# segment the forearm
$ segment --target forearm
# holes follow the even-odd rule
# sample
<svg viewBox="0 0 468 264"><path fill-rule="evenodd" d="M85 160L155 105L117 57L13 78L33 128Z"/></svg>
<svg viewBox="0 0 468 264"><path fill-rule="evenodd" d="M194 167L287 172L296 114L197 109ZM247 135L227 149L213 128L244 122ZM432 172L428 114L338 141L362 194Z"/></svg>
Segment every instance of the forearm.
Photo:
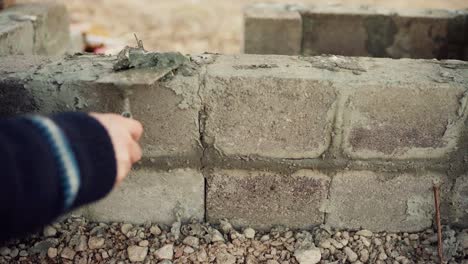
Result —
<svg viewBox="0 0 468 264"><path fill-rule="evenodd" d="M3 207L0 214L0 241L16 236L20 236L33 231L52 221L61 214L86 203L92 202L105 196L114 185L116 173L116 163L111 141L105 129L94 119L83 113L66 113L49 118L39 117L26 117L0 121L0 200Z"/></svg>

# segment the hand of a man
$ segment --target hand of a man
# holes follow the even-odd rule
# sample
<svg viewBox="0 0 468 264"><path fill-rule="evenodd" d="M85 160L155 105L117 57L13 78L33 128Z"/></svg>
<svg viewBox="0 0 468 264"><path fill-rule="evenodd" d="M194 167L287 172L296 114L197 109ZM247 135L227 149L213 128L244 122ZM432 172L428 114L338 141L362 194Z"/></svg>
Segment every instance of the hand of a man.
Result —
<svg viewBox="0 0 468 264"><path fill-rule="evenodd" d="M90 113L90 115L99 121L106 129L111 139L116 157L117 169L117 173L116 184L118 185L129 173L133 164L141 159L142 155L142 151L138 142L140 139L143 132L143 128L140 122L114 114L108 114Z"/></svg>

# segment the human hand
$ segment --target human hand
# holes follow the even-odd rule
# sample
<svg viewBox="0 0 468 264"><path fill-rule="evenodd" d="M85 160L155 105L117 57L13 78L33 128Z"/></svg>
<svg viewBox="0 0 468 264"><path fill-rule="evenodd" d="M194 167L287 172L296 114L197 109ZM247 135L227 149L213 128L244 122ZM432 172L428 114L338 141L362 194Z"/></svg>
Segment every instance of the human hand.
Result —
<svg viewBox="0 0 468 264"><path fill-rule="evenodd" d="M117 166L117 170L116 185L117 185L123 181L130 171L133 164L141 159L142 155L142 151L138 142L140 139L143 132L143 128L140 122L132 119L126 118L116 114L110 114L90 113L90 115L100 122L106 129L111 139L114 149Z"/></svg>

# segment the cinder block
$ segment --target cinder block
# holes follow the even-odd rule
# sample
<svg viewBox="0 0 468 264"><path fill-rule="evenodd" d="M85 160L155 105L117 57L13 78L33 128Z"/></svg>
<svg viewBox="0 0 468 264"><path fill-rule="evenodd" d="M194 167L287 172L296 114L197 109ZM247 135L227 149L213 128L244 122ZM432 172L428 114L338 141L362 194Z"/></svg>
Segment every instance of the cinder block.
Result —
<svg viewBox="0 0 468 264"><path fill-rule="evenodd" d="M34 31L32 23L27 21L19 22L10 20L7 16L3 15L4 11L0 14L0 56L15 55L33 55Z"/></svg>
<svg viewBox="0 0 468 264"><path fill-rule="evenodd" d="M344 119L344 152L350 157L360 159L385 158L398 159L432 159L448 157L449 153L455 150L467 115L464 102L467 96L466 89L462 86L446 83L427 83L423 79L409 84L389 84L380 86L366 85L351 91L343 113ZM441 70L440 76L452 76L449 71Z"/></svg>
<svg viewBox="0 0 468 264"><path fill-rule="evenodd" d="M301 53L302 31L302 19L300 14L293 6L278 4L257 4L247 7L244 11L244 52L251 54L269 54L298 55Z"/></svg>
<svg viewBox="0 0 468 264"><path fill-rule="evenodd" d="M462 59L463 53L463 32L466 27L466 14L459 12L455 12L439 10L393 10L380 8L376 9L367 7L353 7L335 5L331 6L319 6L304 10L302 16L304 26L303 31L303 54L308 55L330 54L350 56L405 58L445 59L449 58Z"/></svg>
<svg viewBox="0 0 468 264"><path fill-rule="evenodd" d="M283 225L292 228L308 228L312 226L322 224L324 219L324 214L321 210L326 199L330 181L329 177L320 172L307 170L299 171L293 174L286 175L270 172L234 170L216 170L208 177L206 205L207 211L207 221L216 222L220 219L227 218L233 225L243 227L248 226L260 229L268 229L277 225Z"/></svg>
<svg viewBox="0 0 468 264"><path fill-rule="evenodd" d="M454 189L452 193L452 205L454 213L454 219L452 219L452 223L461 227L466 228L468 227L468 174L465 174L458 177L454 185Z"/></svg>
<svg viewBox="0 0 468 264"><path fill-rule="evenodd" d="M206 83L202 91L203 101L206 107L207 117L205 129L205 140L224 155L257 156L275 158L317 158L329 147L331 134L332 123L334 119L336 93L332 83L312 73L308 63L294 57L276 56L241 55L239 56L221 56L212 64L207 67Z"/></svg>
<svg viewBox="0 0 468 264"><path fill-rule="evenodd" d="M64 54L67 50L70 42L69 19L67 8L63 4L53 3L29 3L27 4L18 4L8 9L1 13L1 16L7 17L12 21L19 23L19 21L29 21L34 26L34 33L30 34L33 39L33 53L37 55L49 55L47 56Z"/></svg>
<svg viewBox="0 0 468 264"><path fill-rule="evenodd" d="M165 172L146 169L139 169L131 173L129 177L106 198L103 200L82 210L83 214L93 220L100 221L112 221L139 223L150 222L166 224L171 224L176 221L176 212L180 212L183 220L188 221L191 217L202 221L204 217L204 179L202 174L198 171L187 169L181 169Z"/></svg>
<svg viewBox="0 0 468 264"><path fill-rule="evenodd" d="M358 229L362 228L374 231L405 232L420 231L431 227L434 209L433 187L433 180L444 180L445 176L427 172L422 172L415 174L390 174L365 171L348 171L339 173L333 177L330 193L330 202L328 206L326 223L338 229Z"/></svg>
<svg viewBox="0 0 468 264"><path fill-rule="evenodd" d="M155 158L178 157L182 163L199 163L202 150L199 140L200 136L199 131L199 112L201 108L201 103L198 95L199 83L198 75L190 76L185 76L178 74L172 80L158 83L152 86L147 86L135 87L133 92L130 96L130 106L133 117L139 120L144 124L145 130L141 143L144 149L144 156L148 158ZM176 161L172 159L172 164Z"/></svg>

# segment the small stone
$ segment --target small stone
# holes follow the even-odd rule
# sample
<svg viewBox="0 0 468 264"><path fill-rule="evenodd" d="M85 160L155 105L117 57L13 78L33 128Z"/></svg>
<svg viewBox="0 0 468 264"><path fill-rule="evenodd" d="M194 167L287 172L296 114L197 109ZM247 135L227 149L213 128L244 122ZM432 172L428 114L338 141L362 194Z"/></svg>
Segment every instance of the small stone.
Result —
<svg viewBox="0 0 468 264"><path fill-rule="evenodd" d="M211 241L214 242L223 242L225 241L223 235L218 231L219 230L213 229L211 233Z"/></svg>
<svg viewBox="0 0 468 264"><path fill-rule="evenodd" d="M77 245L75 247L75 251L79 252L87 250L88 245L87 244L87 240L88 240L86 236L82 235L81 235L79 239L79 241Z"/></svg>
<svg viewBox="0 0 468 264"><path fill-rule="evenodd" d="M279 264L279 262L275 260L269 260L265 263L268 264Z"/></svg>
<svg viewBox="0 0 468 264"><path fill-rule="evenodd" d="M103 247L105 243L105 239L101 237L90 237L88 241L88 245L89 249L93 250L94 249L98 249L103 248Z"/></svg>
<svg viewBox="0 0 468 264"><path fill-rule="evenodd" d="M300 264L315 264L320 262L321 258L321 254L320 249L316 248L311 248L313 249L303 250L296 250L294 253L294 255L299 263Z"/></svg>
<svg viewBox="0 0 468 264"><path fill-rule="evenodd" d="M457 240L458 240L462 248L466 250L467 248L468 250L468 231L464 231L462 232L457 236Z"/></svg>
<svg viewBox="0 0 468 264"><path fill-rule="evenodd" d="M149 241L147 240L144 240L140 241L138 245L141 247L148 247L149 245Z"/></svg>
<svg viewBox="0 0 468 264"><path fill-rule="evenodd" d="M20 258L21 257L25 257L28 256L28 252L25 250L21 250L19 253Z"/></svg>
<svg viewBox="0 0 468 264"><path fill-rule="evenodd" d="M56 257L57 257L58 253L58 252L57 248L49 248L47 252L48 257L52 259Z"/></svg>
<svg viewBox="0 0 468 264"><path fill-rule="evenodd" d="M156 225L152 225L154 226L151 226L150 231L151 234L155 236L159 236L162 232L160 228Z"/></svg>
<svg viewBox="0 0 468 264"><path fill-rule="evenodd" d="M367 237L372 237L373 235L373 233L371 231L367 230L361 230L355 233L357 234L355 235Z"/></svg>
<svg viewBox="0 0 468 264"><path fill-rule="evenodd" d="M250 228L246 228L244 231L244 234L246 238L250 239L254 239L255 235L255 233L256 233L254 229Z"/></svg>
<svg viewBox="0 0 468 264"><path fill-rule="evenodd" d="M168 260L163 260L158 263L159 264L173 264L172 261Z"/></svg>
<svg viewBox="0 0 468 264"><path fill-rule="evenodd" d="M172 244L170 244L162 247L158 250L155 253L155 254L159 259L163 259L172 260L173 258L174 252L174 248Z"/></svg>
<svg viewBox="0 0 468 264"><path fill-rule="evenodd" d="M350 262L354 262L358 259L358 255L349 247L345 247L344 250L345 254L347 255L348 259Z"/></svg>
<svg viewBox="0 0 468 264"><path fill-rule="evenodd" d="M105 251L101 253L102 258L105 259L109 258L109 254Z"/></svg>
<svg viewBox="0 0 468 264"><path fill-rule="evenodd" d="M220 220L220 228L223 233L228 234L232 229L233 231L233 228L231 224L226 220Z"/></svg>
<svg viewBox="0 0 468 264"><path fill-rule="evenodd" d="M183 240L183 244L184 244L191 247L196 248L200 247L199 246L199 238L192 236L188 236Z"/></svg>
<svg viewBox="0 0 468 264"><path fill-rule="evenodd" d="M263 235L260 240L261 242L265 242L270 240L270 236L268 235Z"/></svg>
<svg viewBox="0 0 468 264"><path fill-rule="evenodd" d="M378 259L383 261L387 259L388 257L385 252L381 252L378 257Z"/></svg>
<svg viewBox="0 0 468 264"><path fill-rule="evenodd" d="M184 253L188 254L192 254L195 250L191 247L190 246L186 246L184 249Z"/></svg>
<svg viewBox="0 0 468 264"><path fill-rule="evenodd" d="M124 224L120 227L122 228L120 229L123 234L126 235L133 229L133 225L131 224L126 223L128 224Z"/></svg>
<svg viewBox="0 0 468 264"><path fill-rule="evenodd" d="M146 257L148 252L148 248L146 247L135 246L131 246L127 248L127 251L129 259L132 262L140 262L144 261Z"/></svg>
<svg viewBox="0 0 468 264"><path fill-rule="evenodd" d="M67 247L63 249L61 253L61 257L65 259L73 260L76 254L76 252L72 249L68 247Z"/></svg>
<svg viewBox="0 0 468 264"><path fill-rule="evenodd" d="M16 248L14 248L10 251L10 255L12 258L16 258L18 256L19 252L20 251Z"/></svg>
<svg viewBox="0 0 468 264"><path fill-rule="evenodd" d="M2 256L6 256L10 254L11 250L7 247L1 247L0 250L0 255Z"/></svg>
<svg viewBox="0 0 468 264"><path fill-rule="evenodd" d="M320 243L319 247L321 248L328 249L331 247L330 239L329 241L328 239Z"/></svg>
<svg viewBox="0 0 468 264"><path fill-rule="evenodd" d="M409 239L414 241L415 240L419 240L419 235L417 234L410 234L409 237Z"/></svg>
<svg viewBox="0 0 468 264"><path fill-rule="evenodd" d="M46 237L53 237L57 234L57 230L54 227L50 226L46 226L43 231L43 235Z"/></svg>
<svg viewBox="0 0 468 264"><path fill-rule="evenodd" d="M364 249L359 252L360 256L360 259L363 263L367 263L369 259L369 251L366 249Z"/></svg>
<svg viewBox="0 0 468 264"><path fill-rule="evenodd" d="M236 257L228 253L221 252L216 255L216 263L219 264L235 264L236 262Z"/></svg>

